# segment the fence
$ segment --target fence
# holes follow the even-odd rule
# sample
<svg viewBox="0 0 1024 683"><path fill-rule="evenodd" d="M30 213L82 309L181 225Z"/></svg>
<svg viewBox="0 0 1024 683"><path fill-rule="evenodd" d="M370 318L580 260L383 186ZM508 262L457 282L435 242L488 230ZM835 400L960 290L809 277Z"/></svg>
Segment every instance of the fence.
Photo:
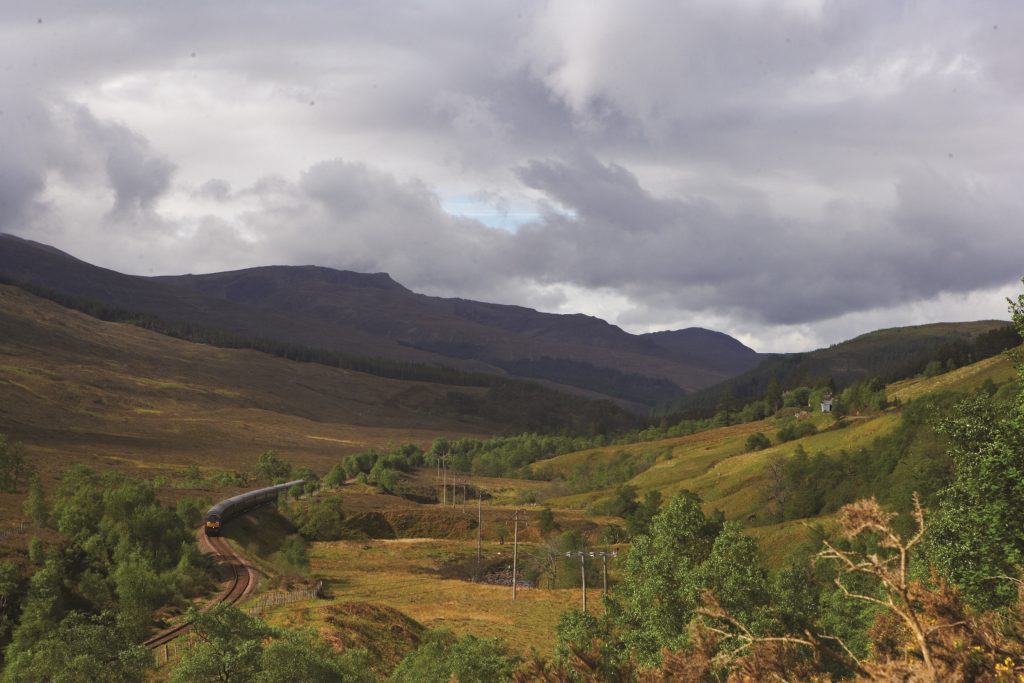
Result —
<svg viewBox="0 0 1024 683"><path fill-rule="evenodd" d="M254 604L245 609L250 615L259 615L279 605L306 600L316 599L323 595L323 580L318 580L315 585L308 587L291 591L274 591L260 595Z"/></svg>
<svg viewBox="0 0 1024 683"><path fill-rule="evenodd" d="M248 614L257 616L279 605L318 598L322 597L324 590L323 581L319 580L312 586L291 591L275 591L258 596L256 602L245 609ZM191 630L184 634L158 648L156 652L157 663L158 667L165 665L173 659L177 659L182 654L192 649L199 640Z"/></svg>
<svg viewBox="0 0 1024 683"><path fill-rule="evenodd" d="M29 522L24 521L15 526L0 530L0 541L14 535L22 533L31 526Z"/></svg>

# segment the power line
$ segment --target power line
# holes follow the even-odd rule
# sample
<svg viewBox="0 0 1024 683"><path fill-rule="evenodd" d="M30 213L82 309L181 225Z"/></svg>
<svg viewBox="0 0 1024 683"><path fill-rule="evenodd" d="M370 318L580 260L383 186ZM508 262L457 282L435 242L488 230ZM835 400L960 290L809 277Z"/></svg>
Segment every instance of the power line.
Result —
<svg viewBox="0 0 1024 683"><path fill-rule="evenodd" d="M582 611L587 612L587 592L585 562L585 557L601 557L603 566L603 593L607 594L607 557L617 557L617 551L569 551L564 554L568 557L579 557L581 566L582 590Z"/></svg>

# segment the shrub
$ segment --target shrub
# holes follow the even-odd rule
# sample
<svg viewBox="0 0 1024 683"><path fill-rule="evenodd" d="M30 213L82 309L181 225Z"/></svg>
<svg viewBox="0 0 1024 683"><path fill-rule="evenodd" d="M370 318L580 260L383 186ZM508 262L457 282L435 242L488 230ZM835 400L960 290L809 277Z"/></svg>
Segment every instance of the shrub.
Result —
<svg viewBox="0 0 1024 683"><path fill-rule="evenodd" d="M293 535L287 537L282 544L279 551L281 558L287 563L295 568L304 569L308 568L309 564L309 560L307 552L306 543L302 537Z"/></svg>
<svg viewBox="0 0 1024 683"><path fill-rule="evenodd" d="M746 438L745 447L746 451L759 451L771 446L770 440L761 432L755 432Z"/></svg>

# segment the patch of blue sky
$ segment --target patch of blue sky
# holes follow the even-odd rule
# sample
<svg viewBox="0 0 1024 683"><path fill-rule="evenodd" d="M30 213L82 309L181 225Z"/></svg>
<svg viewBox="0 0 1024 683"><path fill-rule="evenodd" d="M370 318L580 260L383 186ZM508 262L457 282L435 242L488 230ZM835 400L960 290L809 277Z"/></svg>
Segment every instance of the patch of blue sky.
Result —
<svg viewBox="0 0 1024 683"><path fill-rule="evenodd" d="M450 215L474 219L489 227L515 233L521 225L540 219L542 215L536 206L527 203L513 204L503 201L496 202L474 197L460 196L454 196L441 199L441 206Z"/></svg>

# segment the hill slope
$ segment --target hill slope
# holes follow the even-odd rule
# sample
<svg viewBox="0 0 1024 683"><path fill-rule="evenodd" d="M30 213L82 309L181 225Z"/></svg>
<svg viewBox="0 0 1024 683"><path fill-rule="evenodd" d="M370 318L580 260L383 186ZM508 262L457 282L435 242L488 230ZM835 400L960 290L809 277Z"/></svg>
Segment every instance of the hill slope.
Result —
<svg viewBox="0 0 1024 683"><path fill-rule="evenodd" d="M589 402L531 386L468 387L391 379L309 363L296 363L254 351L222 349L178 340L127 324L103 322L5 285L0 288L0 431L38 451L60 453L61 460L103 454L144 464L192 462L220 467L249 467L261 451L272 448L288 453L293 460L325 470L344 453L406 441L428 444L434 437L461 434L485 435L529 429L534 419L584 427L580 420L611 418L614 429L616 416Z"/></svg>
<svg viewBox="0 0 1024 683"><path fill-rule="evenodd" d="M723 395L730 394L737 406L764 396L773 376L784 389L799 386L824 386L831 380L839 388L874 377L890 383L919 373L929 361L937 358L944 362L951 359L958 365L965 365L1021 342L1009 321L985 320L973 322L941 323L877 330L831 346L806 353L782 354L769 357L757 367L727 380L720 384L691 394L659 408L659 412L687 417L707 417L714 414Z"/></svg>
<svg viewBox="0 0 1024 683"><path fill-rule="evenodd" d="M664 500L685 489L702 497L707 511L721 510L727 518L758 526L755 535L765 540L769 555L778 559L791 541L798 541L805 533L798 520L778 523L769 510L766 495L768 466L774 462L788 462L801 447L808 454L826 453L831 456L877 449L876 440L892 435L903 426L902 416L914 405L938 398L949 392L965 393L977 390L989 380L996 385L1004 385L1015 377L1014 365L1004 353L935 377L905 380L886 386L888 398L900 400L904 407L845 419L841 428L836 428L832 416L809 412L795 416L792 410L780 412L779 416L760 421L717 428L682 437L569 453L533 463L530 468L538 475L566 481L552 488L571 487L575 477L585 479L587 474L625 457L654 464L623 483L635 488L639 497L657 490ZM556 506L583 507L611 498L617 485L608 488L553 497L546 502ZM813 422L819 430L816 434L779 444L778 429L796 420ZM928 463L919 456L929 457L915 439L899 445L900 453L915 457L913 469L927 469ZM756 431L767 435L773 444L764 450L749 452L745 440ZM847 472L843 477L849 479L857 473Z"/></svg>
<svg viewBox="0 0 1024 683"><path fill-rule="evenodd" d="M522 307L425 296L408 290L383 273L363 274L311 266L295 267L274 266L215 274L141 278L91 266L55 249L7 235L0 235L0 271L15 279L173 321L191 322L249 337L263 337L361 356L370 356L541 380L646 407L721 381L755 366L762 357L729 336L695 328L650 335L633 335L591 316L546 314Z"/></svg>

